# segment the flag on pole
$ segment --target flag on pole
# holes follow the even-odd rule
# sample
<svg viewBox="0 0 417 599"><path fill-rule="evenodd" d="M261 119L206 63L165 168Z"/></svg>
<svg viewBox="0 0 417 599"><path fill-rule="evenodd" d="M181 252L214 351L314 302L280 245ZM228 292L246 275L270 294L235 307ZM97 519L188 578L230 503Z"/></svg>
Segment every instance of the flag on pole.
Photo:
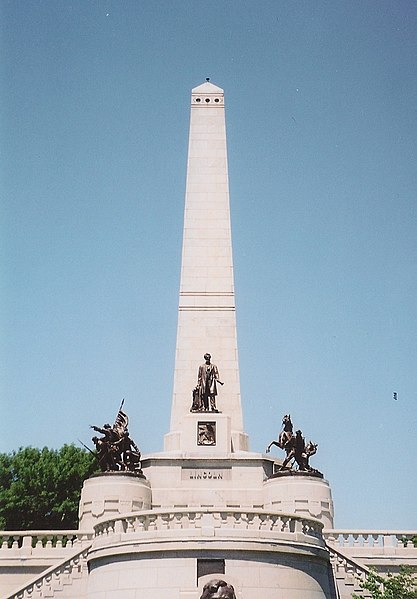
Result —
<svg viewBox="0 0 417 599"><path fill-rule="evenodd" d="M119 409L119 410L114 423L113 429L117 431L121 437L125 431L127 429L129 420L127 415L126 413L122 411L122 409L124 402L124 398Z"/></svg>

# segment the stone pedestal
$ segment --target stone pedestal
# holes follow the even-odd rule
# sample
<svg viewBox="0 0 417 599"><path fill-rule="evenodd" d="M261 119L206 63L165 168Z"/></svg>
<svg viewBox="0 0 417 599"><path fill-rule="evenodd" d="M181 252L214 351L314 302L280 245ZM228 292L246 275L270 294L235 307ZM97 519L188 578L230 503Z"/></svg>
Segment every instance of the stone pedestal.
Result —
<svg viewBox="0 0 417 599"><path fill-rule="evenodd" d="M190 413L183 418L182 423L182 429L177 438L177 442L172 449L177 450L181 448L182 453L199 455L216 454L228 455L232 450L231 433L231 420L230 416L224 414L213 412L199 412L195 413Z"/></svg>
<svg viewBox="0 0 417 599"><path fill-rule="evenodd" d="M216 506L223 508L230 507L245 507L264 506L264 492L263 483L265 476L272 474L273 463L259 454L244 452L238 455L229 453L224 455L215 452L209 453L209 448L204 448L204 453L191 452L186 455L177 455L165 453L142 458L142 467L152 487L152 506L157 509L162 508Z"/></svg>
<svg viewBox="0 0 417 599"><path fill-rule="evenodd" d="M151 509L151 486L144 476L126 472L110 472L94 475L85 481L82 489L79 510L79 530L91 530L99 519L108 518L125 513Z"/></svg>
<svg viewBox="0 0 417 599"><path fill-rule="evenodd" d="M325 528L333 528L334 510L330 487L328 481L319 476L305 472L299 472L293 473L289 472L287 473L280 473L269 478L264 484L264 496L265 500L264 507L271 510L317 518L323 522Z"/></svg>
<svg viewBox="0 0 417 599"><path fill-rule="evenodd" d="M213 412L198 412L185 415L182 419L181 426L181 430L168 433L165 437L164 445L167 452L176 452L180 451L184 454L192 453L197 455L218 454L226 455L232 452L245 451L249 451L248 435L240 431L232 431L232 424L230 415Z"/></svg>

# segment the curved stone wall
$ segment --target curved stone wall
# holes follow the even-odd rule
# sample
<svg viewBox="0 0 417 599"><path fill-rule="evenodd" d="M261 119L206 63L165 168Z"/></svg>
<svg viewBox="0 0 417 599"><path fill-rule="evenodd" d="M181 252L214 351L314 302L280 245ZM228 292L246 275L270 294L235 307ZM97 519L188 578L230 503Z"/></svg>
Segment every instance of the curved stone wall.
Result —
<svg viewBox="0 0 417 599"><path fill-rule="evenodd" d="M300 599L334 599L329 583L329 556L322 537L322 523L311 518L261 510L217 509L188 509L158 510L124 515L99 522L95 527L95 537L88 558L90 575L88 599L103 599L124 597L155 599L172 597L176 599L199 599L204 580L197 580L197 565L199 559L225 560L225 578L230 577L238 599Z"/></svg>
<svg viewBox="0 0 417 599"><path fill-rule="evenodd" d="M264 484L264 491L265 509L287 512L308 517L318 518L323 524L325 529L329 529L333 528L334 510L330 486L327 480L307 474L303 475L298 471L295 476L287 475L270 477Z"/></svg>
<svg viewBox="0 0 417 599"><path fill-rule="evenodd" d="M100 519L112 517L129 511L134 512L141 510L149 510L151 506L151 488L149 483L145 478L129 472L111 472L95 475L84 481L79 507L79 529L84 530L91 530L96 522Z"/></svg>

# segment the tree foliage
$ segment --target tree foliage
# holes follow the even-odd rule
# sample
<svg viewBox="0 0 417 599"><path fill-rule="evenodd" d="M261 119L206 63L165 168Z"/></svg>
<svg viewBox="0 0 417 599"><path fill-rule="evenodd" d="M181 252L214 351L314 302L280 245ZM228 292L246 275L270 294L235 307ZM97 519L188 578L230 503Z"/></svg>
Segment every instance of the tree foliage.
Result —
<svg viewBox="0 0 417 599"><path fill-rule="evenodd" d="M46 448L41 449L29 447L23 448L9 454L0 454L0 529L6 530L52 529L75 529L78 525L78 507L81 489L84 480L97 470L97 462L93 455L73 445L65 445L57 451Z"/></svg>
<svg viewBox="0 0 417 599"><path fill-rule="evenodd" d="M389 575L385 577L378 574L372 570L368 576L367 580L360 585L363 589L368 591L372 599L417 599L417 579L413 576L412 569L406 566L401 566L399 574L393 575ZM353 599L361 599L362 596L355 594L351 594Z"/></svg>

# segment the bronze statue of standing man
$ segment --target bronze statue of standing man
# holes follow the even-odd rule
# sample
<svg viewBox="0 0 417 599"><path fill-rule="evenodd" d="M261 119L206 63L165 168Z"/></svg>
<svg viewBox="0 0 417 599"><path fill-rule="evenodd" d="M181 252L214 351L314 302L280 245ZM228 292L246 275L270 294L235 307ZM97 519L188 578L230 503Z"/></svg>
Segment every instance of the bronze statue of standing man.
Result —
<svg viewBox="0 0 417 599"><path fill-rule="evenodd" d="M197 386L202 407L204 411L209 411L217 412L216 405L217 387L217 383L222 384L219 380L219 374L217 366L211 363L211 355L207 353L204 355L205 363L199 366Z"/></svg>

